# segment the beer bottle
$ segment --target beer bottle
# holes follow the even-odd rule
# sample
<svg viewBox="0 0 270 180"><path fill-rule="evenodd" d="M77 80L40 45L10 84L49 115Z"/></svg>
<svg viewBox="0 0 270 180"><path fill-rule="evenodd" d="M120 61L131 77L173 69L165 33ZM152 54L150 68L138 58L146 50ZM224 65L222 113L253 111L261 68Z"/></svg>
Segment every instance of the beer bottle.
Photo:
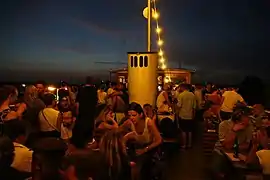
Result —
<svg viewBox="0 0 270 180"><path fill-rule="evenodd" d="M234 151L234 157L237 158L239 157L239 143L237 135L235 138L233 147Z"/></svg>

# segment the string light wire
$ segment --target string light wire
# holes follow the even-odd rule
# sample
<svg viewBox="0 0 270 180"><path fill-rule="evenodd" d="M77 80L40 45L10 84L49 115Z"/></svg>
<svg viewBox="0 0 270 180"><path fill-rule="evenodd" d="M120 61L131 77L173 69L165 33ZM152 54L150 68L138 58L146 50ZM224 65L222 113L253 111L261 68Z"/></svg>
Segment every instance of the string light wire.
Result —
<svg viewBox="0 0 270 180"><path fill-rule="evenodd" d="M159 24L159 20L160 14L157 9L156 0L152 0L153 4L153 6L154 12L153 17L156 23L156 27L155 31L156 29L157 39L157 44L158 48L159 62L160 68L164 70L165 69L167 68L166 64L167 60L165 59L165 55L163 45L164 47L164 42L161 37L161 35L163 32L163 30Z"/></svg>

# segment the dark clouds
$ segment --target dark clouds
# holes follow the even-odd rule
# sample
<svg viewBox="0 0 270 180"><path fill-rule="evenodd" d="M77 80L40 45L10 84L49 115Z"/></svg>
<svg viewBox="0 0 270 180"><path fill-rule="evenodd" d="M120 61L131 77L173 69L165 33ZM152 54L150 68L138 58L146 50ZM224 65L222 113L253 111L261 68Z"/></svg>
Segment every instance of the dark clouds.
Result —
<svg viewBox="0 0 270 180"><path fill-rule="evenodd" d="M22 1L16 0L11 0L1 4L1 26L0 33L1 43L0 58L3 62L2 69L10 69L19 64L15 69L25 71L42 66L44 71L57 71L57 67L62 66L61 71L86 73L96 70L101 71L110 68L106 66L96 66L95 61L125 61L127 51L144 51L146 35L146 21L142 16L142 10L146 4L146 0L135 0L131 1L123 0L104 0L92 1L86 0L74 1L70 0L62 1L48 0L40 1L26 0ZM181 62L187 67L197 68L199 74L206 78L223 77L241 77L247 74L257 74L263 77L268 75L270 65L269 61L270 57L269 51L270 37L270 3L266 0L178 0L158 0L158 7L161 12L160 22L164 29L165 50L170 64L176 66Z"/></svg>
<svg viewBox="0 0 270 180"><path fill-rule="evenodd" d="M169 1L163 2L167 7L164 11L167 15L173 6L180 12L176 21L171 15L166 16L166 25L170 27L169 31L174 35L175 39L167 35L170 40L168 50L170 55L170 59L181 60L188 64L194 65L201 69L219 69L247 73L268 73L267 69L270 65L268 61L270 57L268 52L270 39L269 40L270 20L269 11L270 9L268 1L246 1L242 0L238 1L215 1L211 0L201 1L197 1L193 0L185 3L181 1L178 7L176 2ZM177 26L178 33L174 33ZM175 26L169 25L174 24Z"/></svg>

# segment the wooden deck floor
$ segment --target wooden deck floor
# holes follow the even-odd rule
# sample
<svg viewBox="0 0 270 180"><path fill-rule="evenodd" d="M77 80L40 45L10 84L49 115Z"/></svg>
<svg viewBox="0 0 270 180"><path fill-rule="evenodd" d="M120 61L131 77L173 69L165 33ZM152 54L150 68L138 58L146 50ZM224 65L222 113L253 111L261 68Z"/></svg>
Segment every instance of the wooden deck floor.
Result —
<svg viewBox="0 0 270 180"><path fill-rule="evenodd" d="M165 169L166 175L166 179L169 180L207 180L205 170L207 166L207 159L204 157L202 147L202 136L203 128L202 123L198 123L196 130L196 134L194 138L194 145L192 149L184 150L179 150L179 152L173 160L167 166L166 171Z"/></svg>

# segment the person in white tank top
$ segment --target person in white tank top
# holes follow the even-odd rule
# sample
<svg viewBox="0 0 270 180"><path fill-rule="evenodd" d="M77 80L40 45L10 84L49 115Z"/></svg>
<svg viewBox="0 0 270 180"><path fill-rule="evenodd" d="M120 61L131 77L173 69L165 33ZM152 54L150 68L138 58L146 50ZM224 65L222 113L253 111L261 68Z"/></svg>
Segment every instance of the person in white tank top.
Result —
<svg viewBox="0 0 270 180"><path fill-rule="evenodd" d="M136 152L137 155L141 155L156 147L160 145L162 141L162 139L159 132L154 123L150 118L146 118L143 111L142 107L138 104L134 102L129 105L129 109L128 113L129 119L121 126L131 130L130 132L126 134L124 138L124 142L126 142L129 140L135 140L137 144L146 145L141 149L137 149Z"/></svg>
<svg viewBox="0 0 270 180"><path fill-rule="evenodd" d="M137 179L142 179L141 175L148 177L149 176L145 174L145 171L150 172L150 171L144 169L144 172L142 168L145 162L149 158L151 153L150 154L146 153L159 146L162 142L162 140L160 134L155 125L152 119L145 117L145 115L142 106L134 102L129 105L128 114L129 119L125 121L125 123L121 126L125 128L123 129L127 129L130 131L123 137L124 144L130 140L131 140L135 141L136 159L135 157L134 161L136 165L136 171L137 172L132 175Z"/></svg>

